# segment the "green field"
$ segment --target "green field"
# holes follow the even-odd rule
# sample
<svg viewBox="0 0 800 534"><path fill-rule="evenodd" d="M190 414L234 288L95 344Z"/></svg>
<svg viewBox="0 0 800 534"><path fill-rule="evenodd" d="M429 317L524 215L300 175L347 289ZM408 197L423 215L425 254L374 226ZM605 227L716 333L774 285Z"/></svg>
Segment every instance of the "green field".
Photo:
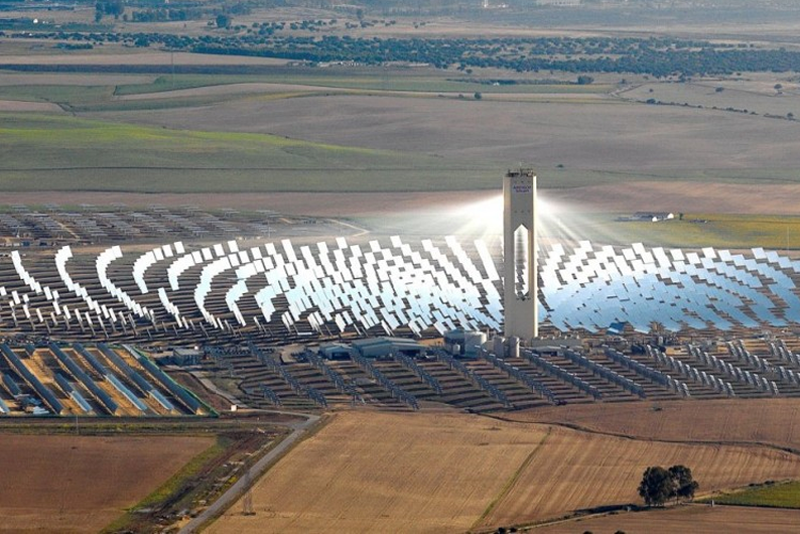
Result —
<svg viewBox="0 0 800 534"><path fill-rule="evenodd" d="M800 481L790 481L792 482L774 483L769 483L737 492L714 497L714 502L720 504L784 508L800 508Z"/></svg>

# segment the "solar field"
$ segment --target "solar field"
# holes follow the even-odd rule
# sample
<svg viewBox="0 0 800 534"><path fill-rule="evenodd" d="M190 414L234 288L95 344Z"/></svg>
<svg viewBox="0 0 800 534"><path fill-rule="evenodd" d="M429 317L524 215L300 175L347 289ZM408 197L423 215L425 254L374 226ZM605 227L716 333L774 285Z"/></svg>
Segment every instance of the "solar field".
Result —
<svg viewBox="0 0 800 534"><path fill-rule="evenodd" d="M499 332L502 324L500 244L496 239L417 239L359 237L316 239L312 236L207 242L195 239L158 244L149 243L95 247L62 244L53 249L16 248L0 259L0 321L7 332L32 338L21 363L12 349L4 351L12 381L26 384L52 413L117 413L158 413L203 412L198 406L166 400L170 383L133 350L121 349L142 374L151 376L161 389L137 383L104 344L93 350L76 343L74 356L40 339L61 336L91 345L99 338L107 343L180 343L207 347L206 369L234 379L240 397L250 406L326 407L330 404L360 403L419 409L421 401L451 404L479 411L610 400L780 396L800 395L800 361L792 336L780 333L800 321L800 263L784 254L757 248L748 251L667 249L636 244L628 247L551 243L540 250L540 308L544 331L558 348L562 336L575 333L600 341L572 349L554 351L523 350L517 360L503 360L504 355L483 351L475 361L460 362L435 349L418 363L395 355L390 361L322 361L308 352L297 358L277 358L278 345L384 335L435 338L454 328ZM232 233L249 223L232 212L233 223L202 212L155 211L138 222L151 233L196 232L196 226L227 228ZM604 346L603 334L624 330L630 335L689 333L702 340L723 339L726 343L686 342L661 346L655 337L636 345ZM756 349L745 346L754 329L771 329L776 337ZM47 399L50 389L59 391L69 408ZM28 365L41 375L40 384L24 375ZM62 218L47 215L51 227Z"/></svg>
<svg viewBox="0 0 800 534"><path fill-rule="evenodd" d="M70 245L61 246L52 256L16 248L1 265L0 318L10 329L21 331L79 331L114 339L140 339L178 330L195 339L223 336L234 340L248 334L259 338L383 334L432 335L456 328L500 330L502 318L501 285L498 273L499 244L493 239L461 242L453 236L408 242L395 235L388 240L351 238L294 243L289 239L256 241L245 246L235 239L211 244L179 241L127 251L115 244L92 256L75 252ZM585 241L568 250L559 242L541 251L540 316L550 331L598 333L615 323L629 323L636 332L648 333L655 324L667 331L732 331L737 328L783 327L800 322L800 299L796 288L800 263L781 253L757 248L743 253L704 247L700 252L635 245L628 247L597 246Z"/></svg>
<svg viewBox="0 0 800 534"><path fill-rule="evenodd" d="M68 346L51 343L45 346L29 345L15 349L3 342L0 347L2 355L2 390L0 394L0 411L8 416L29 413L36 415L141 417L152 416L209 415L214 411L170 378L145 356L129 346L113 347L101 343L93 347L86 347L79 343Z"/></svg>

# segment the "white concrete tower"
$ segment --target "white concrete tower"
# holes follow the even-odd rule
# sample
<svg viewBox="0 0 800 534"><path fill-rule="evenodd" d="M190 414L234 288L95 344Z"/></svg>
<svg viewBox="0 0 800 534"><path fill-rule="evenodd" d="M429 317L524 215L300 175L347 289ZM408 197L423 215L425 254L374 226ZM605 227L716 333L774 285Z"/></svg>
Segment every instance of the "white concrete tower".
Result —
<svg viewBox="0 0 800 534"><path fill-rule="evenodd" d="M537 186L535 173L530 169L520 169L507 172L503 182L504 202L504 336L509 337L514 336L526 341L538 336L538 269L536 257L537 245L535 227Z"/></svg>

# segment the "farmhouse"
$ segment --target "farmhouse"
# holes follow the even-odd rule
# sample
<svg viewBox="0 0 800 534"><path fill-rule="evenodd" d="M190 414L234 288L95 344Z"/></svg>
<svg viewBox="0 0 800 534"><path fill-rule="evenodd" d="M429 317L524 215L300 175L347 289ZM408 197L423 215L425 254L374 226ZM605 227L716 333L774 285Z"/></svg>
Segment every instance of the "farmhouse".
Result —
<svg viewBox="0 0 800 534"><path fill-rule="evenodd" d="M662 221L671 220L675 218L674 213L668 212L656 212L644 211L634 213L630 220L639 221L644 221L657 222Z"/></svg>

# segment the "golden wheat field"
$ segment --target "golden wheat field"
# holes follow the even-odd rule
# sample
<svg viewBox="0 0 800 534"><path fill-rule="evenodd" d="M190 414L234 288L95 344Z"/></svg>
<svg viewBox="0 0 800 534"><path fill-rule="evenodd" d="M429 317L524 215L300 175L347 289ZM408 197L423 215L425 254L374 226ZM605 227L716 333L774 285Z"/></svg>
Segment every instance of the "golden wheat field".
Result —
<svg viewBox="0 0 800 534"><path fill-rule="evenodd" d="M241 503L233 506L209 531L217 533L262 532L462 532L551 519L594 506L639 502L636 490L642 471L649 465L682 463L691 467L703 491L745 485L751 482L800 476L800 456L762 446L666 443L595 434L547 424L516 423L457 413L411 413L341 412L326 427L293 450L256 484L251 494L255 516L243 516Z"/></svg>
<svg viewBox="0 0 800 534"><path fill-rule="evenodd" d="M745 485L751 482L800 476L800 456L763 447L680 444L631 439L587 433L554 426L545 442L511 489L481 525L485 527L533 522L565 515L578 510L613 504L641 503L637 493L638 484L646 467L653 465L667 466L682 464L690 467L703 492L729 487Z"/></svg>
<svg viewBox="0 0 800 534"><path fill-rule="evenodd" d="M546 427L501 423L472 415L415 413L403 414L345 412L337 414L334 420L317 434L294 449L257 483L252 493L255 516L242 516L240 504L234 505L209 531L219 533L262 532L449 532L468 530L547 433Z"/></svg>

